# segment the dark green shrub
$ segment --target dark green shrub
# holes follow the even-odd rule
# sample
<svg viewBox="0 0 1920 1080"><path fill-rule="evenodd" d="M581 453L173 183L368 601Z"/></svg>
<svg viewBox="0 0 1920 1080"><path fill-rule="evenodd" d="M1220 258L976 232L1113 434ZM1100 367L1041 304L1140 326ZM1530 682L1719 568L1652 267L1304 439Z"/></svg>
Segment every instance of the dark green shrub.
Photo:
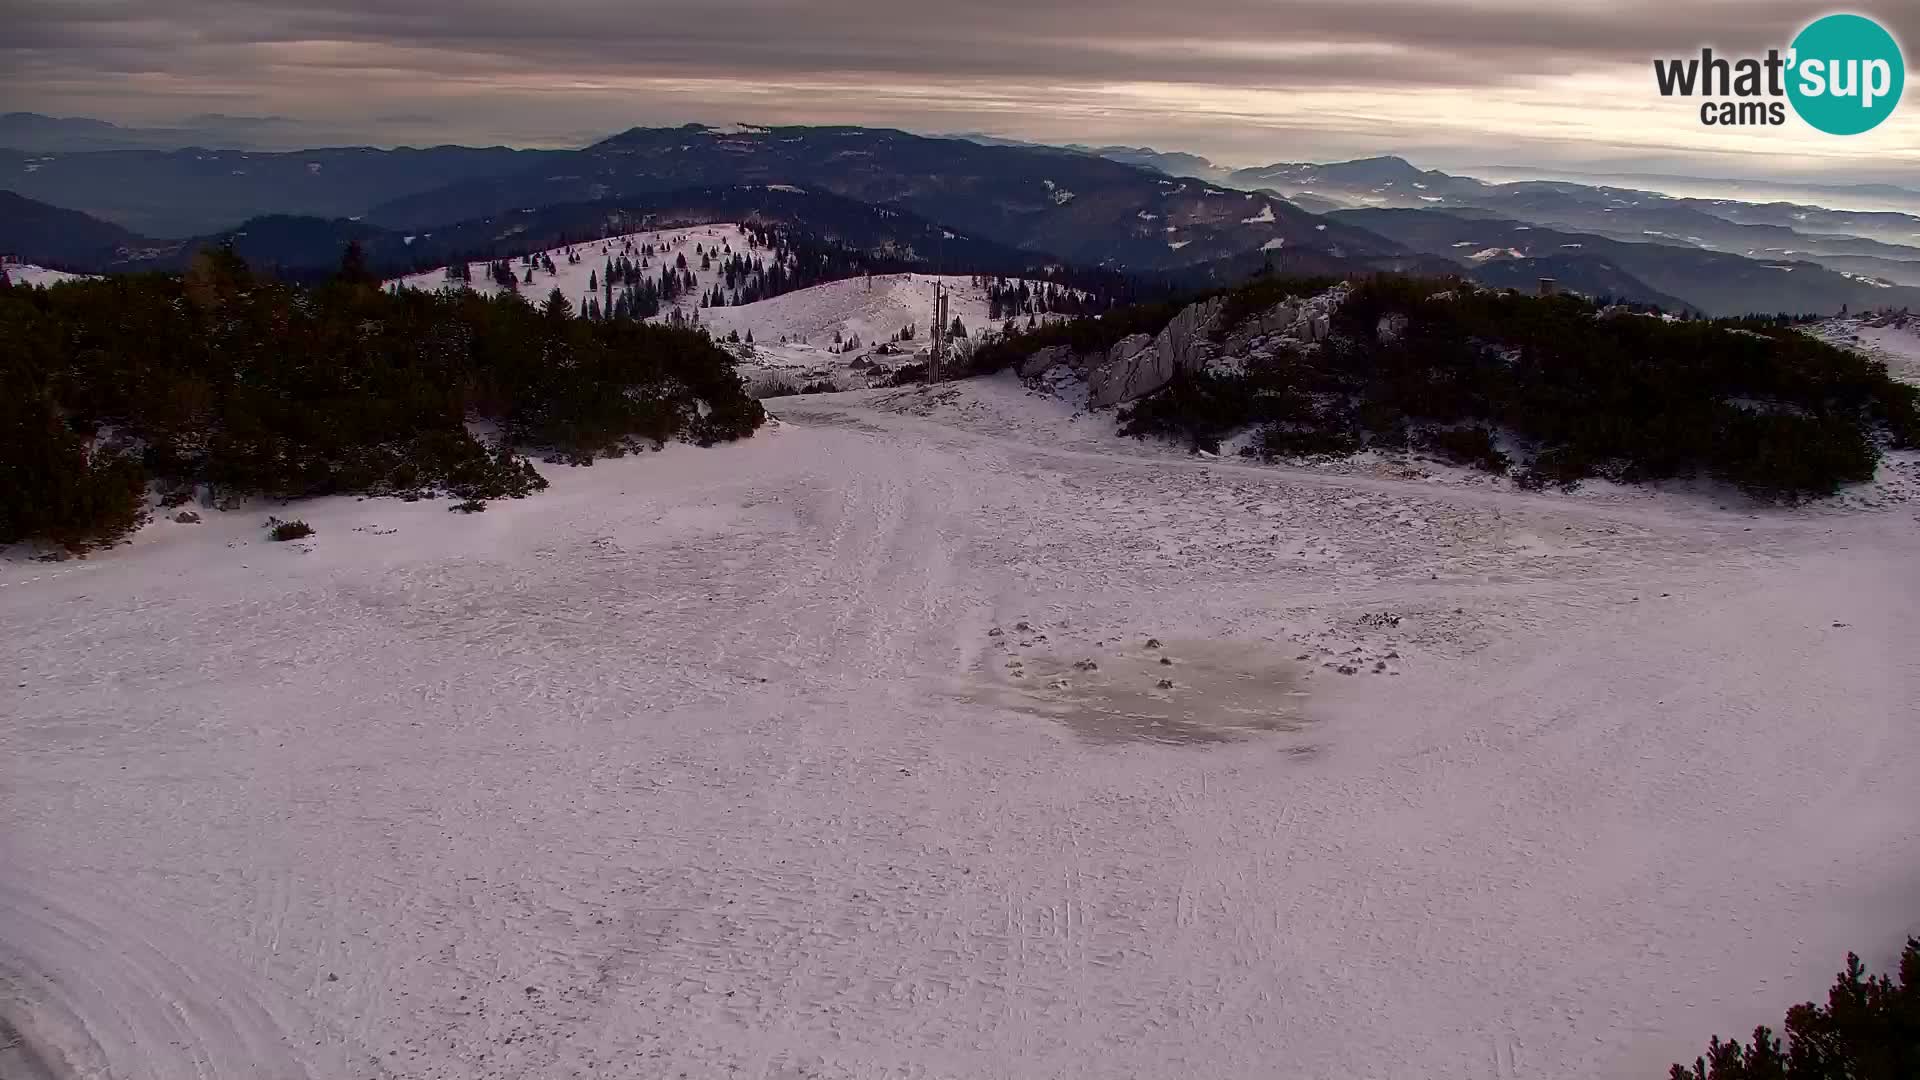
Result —
<svg viewBox="0 0 1920 1080"><path fill-rule="evenodd" d="M1511 459L1494 445L1493 431L1483 426L1476 425L1460 429L1445 429L1426 432L1420 439L1420 444L1426 449L1455 464L1469 466L1497 474L1505 474L1511 466Z"/></svg>
<svg viewBox="0 0 1920 1080"><path fill-rule="evenodd" d="M315 530L302 520L297 519L286 521L271 516L265 524L270 539L279 542L291 541L315 535Z"/></svg>
<svg viewBox="0 0 1920 1080"><path fill-rule="evenodd" d="M1276 425L1266 428L1260 440L1260 455L1266 459L1346 456L1356 452L1363 447L1355 430L1339 427L1295 427Z"/></svg>
<svg viewBox="0 0 1920 1080"><path fill-rule="evenodd" d="M900 387L920 383L926 381L928 370L927 365L922 363L904 364L893 372L885 381L885 385L889 387Z"/></svg>

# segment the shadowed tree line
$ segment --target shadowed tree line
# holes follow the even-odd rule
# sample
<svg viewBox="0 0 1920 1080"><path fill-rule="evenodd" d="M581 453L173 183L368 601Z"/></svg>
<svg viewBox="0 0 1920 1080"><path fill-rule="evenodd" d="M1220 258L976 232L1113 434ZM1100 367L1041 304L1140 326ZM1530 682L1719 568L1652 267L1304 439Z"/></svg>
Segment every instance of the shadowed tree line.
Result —
<svg viewBox="0 0 1920 1080"><path fill-rule="evenodd" d="M1920 446L1920 391L1890 378L1884 365L1813 339L1774 319L1674 320L1600 307L1577 296L1534 297L1437 280L1382 276L1354 282L1323 343L1279 342L1241 369L1182 373L1165 389L1121 411L1125 434L1174 438L1214 451L1228 435L1252 432L1248 455L1272 458L1351 454L1364 449L1417 450L1514 478L1526 487L1571 487L1590 477L1632 483L1706 475L1764 498L1791 500L1833 494L1842 484L1871 480L1884 446ZM1171 319L1175 306L1162 303L1011 335L976 353L976 369L993 371L1050 344L1098 350L1132 331L1152 333ZM1312 291L1265 279L1225 294L1221 333L1284 297Z"/></svg>
<svg viewBox="0 0 1920 1080"><path fill-rule="evenodd" d="M1690 1066L1673 1064L1668 1080L1910 1080L1920 1076L1920 939L1909 938L1899 963L1898 982L1887 976L1868 976L1857 955L1848 954L1845 970L1838 974L1824 1005L1810 1002L1792 1007L1786 1015L1784 1042L1765 1026L1756 1027L1750 1043L1712 1037L1707 1052Z"/></svg>
<svg viewBox="0 0 1920 1080"><path fill-rule="evenodd" d="M46 289L0 286L0 543L34 538L77 548L114 541L138 525L152 488L172 503L199 496L222 504L253 495L288 499L341 493L448 494L469 500L522 496L546 486L521 448L580 462L682 439L706 445L751 434L765 415L735 374L732 358L698 330L579 318L557 292L537 307L518 296L379 291L357 251L350 251L334 281L314 288L260 280L231 252L205 252L184 276L145 275L69 283ZM499 430L498 446L483 444L468 428L478 420Z"/></svg>

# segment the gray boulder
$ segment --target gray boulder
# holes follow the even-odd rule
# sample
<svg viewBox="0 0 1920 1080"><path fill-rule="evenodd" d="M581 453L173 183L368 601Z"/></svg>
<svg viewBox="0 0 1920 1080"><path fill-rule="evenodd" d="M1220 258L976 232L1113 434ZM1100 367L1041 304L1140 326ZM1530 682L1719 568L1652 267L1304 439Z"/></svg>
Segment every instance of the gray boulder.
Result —
<svg viewBox="0 0 1920 1080"><path fill-rule="evenodd" d="M1109 350L1105 361L1088 374L1089 404L1096 407L1107 406L1130 400L1163 387L1172 379L1174 369L1170 358L1163 356L1154 338L1144 334L1135 334L1122 339Z"/></svg>
<svg viewBox="0 0 1920 1080"><path fill-rule="evenodd" d="M1218 351L1208 337L1224 303L1218 297L1186 307L1164 328L1156 339L1156 348L1165 355L1175 371L1195 372L1206 369L1208 360Z"/></svg>
<svg viewBox="0 0 1920 1080"><path fill-rule="evenodd" d="M1203 371L1219 349L1207 338L1222 308L1222 300L1217 298L1185 307L1155 338L1135 334L1117 343L1109 352L1105 362L1088 375L1089 405L1100 407L1123 403L1157 391L1167 385L1178 371Z"/></svg>
<svg viewBox="0 0 1920 1080"><path fill-rule="evenodd" d="M1021 378L1034 378L1042 375L1057 364L1070 362L1074 359L1072 350L1065 346L1054 346L1041 349L1030 355L1018 365L1017 372Z"/></svg>

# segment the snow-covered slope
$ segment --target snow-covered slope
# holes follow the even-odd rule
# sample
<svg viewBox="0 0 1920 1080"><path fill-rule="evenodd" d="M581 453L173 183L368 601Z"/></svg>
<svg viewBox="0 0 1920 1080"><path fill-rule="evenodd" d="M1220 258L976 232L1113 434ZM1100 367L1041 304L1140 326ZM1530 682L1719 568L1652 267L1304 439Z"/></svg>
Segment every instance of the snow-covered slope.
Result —
<svg viewBox="0 0 1920 1080"><path fill-rule="evenodd" d="M700 250L767 256L766 248L755 248L749 234L737 224L713 224L621 234L590 242L547 249L540 253L555 265L551 274L541 266L526 266L518 256L506 261L521 278L531 269L535 280L515 287L532 302L542 302L556 286L578 310L593 293L588 284L604 272L608 261L624 255L638 262L641 249L649 244L662 254L655 256L650 267L656 276L663 257L669 263L684 255L701 287L710 286L712 274L699 271ZM467 288L488 296L504 289L487 274L488 262L468 263L471 283L448 280L445 266L388 281L387 286L433 290ZM698 289L675 305L689 311L698 305ZM580 260L575 264L568 256L577 254Z"/></svg>
<svg viewBox="0 0 1920 1080"><path fill-rule="evenodd" d="M153 524L130 546L69 563L0 562L0 1013L67 1076L338 1080L513 1077L998 1078L1643 1078L1821 994L1848 948L1882 971L1916 923L1911 869L1920 863L1920 635L1920 539L1909 508L1874 514L1731 512L1654 498L1623 504L1204 461L1123 439L1005 377L911 390L774 402L781 423L744 442L546 470L554 489L467 519L432 501L329 499L299 505L310 541L266 543L256 511Z"/></svg>
<svg viewBox="0 0 1920 1080"><path fill-rule="evenodd" d="M31 264L14 263L4 267L7 277L15 285L48 286L67 281L90 279L96 275L77 274L43 267Z"/></svg>
<svg viewBox="0 0 1920 1080"><path fill-rule="evenodd" d="M804 373L802 381L825 378L844 386L864 384L866 378L850 365L871 355L872 347L891 342L911 327L913 340L902 342L896 359L882 360L882 372L927 347L936 284L948 289L948 321L956 318L974 335L994 328L987 289L970 276L907 273L866 276L821 284L746 305L700 308L698 295L712 282L698 269L701 251L739 252L763 258L767 255L738 224L717 224L630 233L540 253L554 264L554 272L509 259L517 275L533 270L534 282L516 286L530 301L541 302L555 286L580 310L591 293L588 287L610 258L640 258L640 251L650 244L669 261L685 256L700 285L656 318L667 319L674 312L707 328L717 341L739 335L751 380L772 372ZM470 264L471 284L447 279L444 267L390 281L389 287L448 289L467 287L491 296L504 288L489 277L485 261ZM753 348L743 347L750 334ZM857 340L859 347L841 351Z"/></svg>
<svg viewBox="0 0 1920 1080"><path fill-rule="evenodd" d="M855 335L868 344L886 341L911 325L920 344L927 342L935 284L944 284L949 291L949 319L958 317L971 332L988 328L989 301L985 289L966 276L913 274L890 274L826 283L747 305L702 310L701 320L716 337L752 332L757 343L778 343L781 338L822 348L834 343L836 332L843 341Z"/></svg>
<svg viewBox="0 0 1920 1080"><path fill-rule="evenodd" d="M1920 386L1920 314L1870 313L1851 317L1830 319L1809 328L1813 335L1832 344L1852 349L1885 363L1893 377Z"/></svg>

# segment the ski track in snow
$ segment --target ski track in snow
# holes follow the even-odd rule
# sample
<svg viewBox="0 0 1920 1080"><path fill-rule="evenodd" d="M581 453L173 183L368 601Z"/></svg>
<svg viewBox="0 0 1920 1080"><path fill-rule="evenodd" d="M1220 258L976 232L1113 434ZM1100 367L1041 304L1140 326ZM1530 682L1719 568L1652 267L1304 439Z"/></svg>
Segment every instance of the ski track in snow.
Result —
<svg viewBox="0 0 1920 1080"><path fill-rule="evenodd" d="M1000 378L947 389L836 395L775 403L780 422L741 444L545 470L554 489L468 518L435 502L335 499L302 504L311 542L264 543L260 510L150 526L128 547L67 565L0 562L0 819L0 1016L35 1057L86 1078L1007 1077L1644 1077L1821 993L1848 948L1883 970L1915 922L1920 810L1914 513L1729 512L1680 498L1582 499L1195 460L1113 439L1102 423ZM1242 641L1313 659L1303 731L1207 747L1088 743L1049 720L968 703L961 692L1019 620L1092 657L1153 637ZM1321 661L1391 653L1387 672L1338 675Z"/></svg>

